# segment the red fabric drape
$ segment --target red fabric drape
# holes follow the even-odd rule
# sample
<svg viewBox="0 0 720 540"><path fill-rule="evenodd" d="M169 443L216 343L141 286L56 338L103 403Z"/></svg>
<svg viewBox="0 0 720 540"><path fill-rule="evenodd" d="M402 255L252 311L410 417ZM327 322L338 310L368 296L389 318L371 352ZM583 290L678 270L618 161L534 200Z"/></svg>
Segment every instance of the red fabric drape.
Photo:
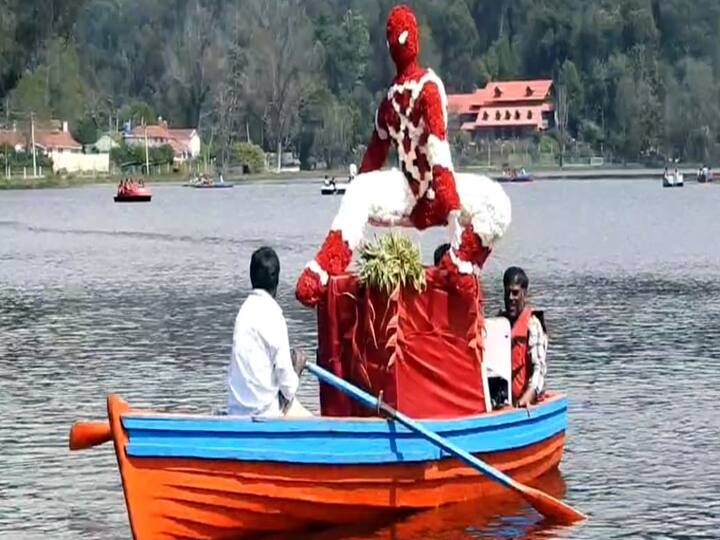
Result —
<svg viewBox="0 0 720 540"><path fill-rule="evenodd" d="M377 396L404 413L417 418L452 418L485 412L480 366L482 358L482 314L480 298L448 292L446 272L434 268L426 269L427 289L419 294L406 287L390 297L361 286L355 276L345 275L331 279L326 296L319 307L318 326L319 343L318 360L321 366ZM329 416L365 416L374 414L331 388L321 384L320 396L322 414Z"/></svg>

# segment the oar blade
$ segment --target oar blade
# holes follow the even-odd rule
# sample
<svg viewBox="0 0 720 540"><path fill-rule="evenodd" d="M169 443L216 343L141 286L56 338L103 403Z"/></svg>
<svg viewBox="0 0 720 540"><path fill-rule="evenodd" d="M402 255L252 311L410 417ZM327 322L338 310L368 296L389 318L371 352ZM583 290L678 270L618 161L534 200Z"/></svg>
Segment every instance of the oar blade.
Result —
<svg viewBox="0 0 720 540"><path fill-rule="evenodd" d="M516 487L521 495L542 515L549 521L563 525L570 525L587 519L587 516L572 507L566 503L546 493L526 485L517 484Z"/></svg>
<svg viewBox="0 0 720 540"><path fill-rule="evenodd" d="M69 440L69 446L70 450L80 450L90 448L102 444L111 440L112 435L110 426L108 422L75 422L70 429Z"/></svg>

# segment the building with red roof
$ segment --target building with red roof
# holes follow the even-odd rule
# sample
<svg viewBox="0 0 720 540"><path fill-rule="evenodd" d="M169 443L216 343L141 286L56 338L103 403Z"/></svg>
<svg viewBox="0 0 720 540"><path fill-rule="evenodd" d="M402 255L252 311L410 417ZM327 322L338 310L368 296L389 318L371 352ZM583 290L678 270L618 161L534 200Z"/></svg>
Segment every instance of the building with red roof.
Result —
<svg viewBox="0 0 720 540"><path fill-rule="evenodd" d="M82 153L83 147L72 135L69 131L67 122L63 122L61 129L37 129L35 132L35 146L39 148L49 155L55 153Z"/></svg>
<svg viewBox="0 0 720 540"><path fill-rule="evenodd" d="M15 128L8 130L0 130L0 147L8 146L17 152L25 152L26 139L24 134Z"/></svg>
<svg viewBox="0 0 720 540"><path fill-rule="evenodd" d="M174 159L177 162L183 162L196 158L200 155L201 141L196 129L172 129L168 127L167 122L162 121L155 125L137 126L124 134L124 140L127 145L145 145L146 136L148 147L158 147L168 145L173 149Z"/></svg>
<svg viewBox="0 0 720 540"><path fill-rule="evenodd" d="M43 154L51 159L53 172L103 174L109 172L109 153L85 154L81 143L74 139L68 128L68 122L51 121L42 126L36 127L34 131L34 138L36 154ZM20 131L15 127L9 130L0 130L0 147L7 145L13 148L17 152L32 152L33 132L29 126Z"/></svg>
<svg viewBox="0 0 720 540"><path fill-rule="evenodd" d="M483 88L469 94L452 94L448 96L448 110L459 116L461 129L471 133L476 137L489 138L510 138L525 137L548 129L556 125L555 109L552 97L553 80L527 80L523 81L498 81L489 83Z"/></svg>

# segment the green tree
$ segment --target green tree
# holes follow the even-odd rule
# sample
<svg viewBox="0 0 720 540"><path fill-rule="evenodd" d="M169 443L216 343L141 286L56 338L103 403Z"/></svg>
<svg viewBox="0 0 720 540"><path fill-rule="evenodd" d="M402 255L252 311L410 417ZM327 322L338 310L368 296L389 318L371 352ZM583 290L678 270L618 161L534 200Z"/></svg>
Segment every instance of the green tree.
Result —
<svg viewBox="0 0 720 540"><path fill-rule="evenodd" d="M567 60L562 65L558 78L558 84L563 87L567 93L568 107L568 122L571 130L576 133L584 107L584 86L582 82L578 71L573 61Z"/></svg>
<svg viewBox="0 0 720 540"><path fill-rule="evenodd" d="M98 126L94 118L90 116L85 116L75 122L71 128L71 131L75 139L80 143L85 145L95 143L98 139L98 135L99 131Z"/></svg>
<svg viewBox="0 0 720 540"><path fill-rule="evenodd" d="M122 108L119 112L119 121L122 123L129 122L133 125L150 124L154 124L157 119L157 115L153 107L149 104L143 101L137 100Z"/></svg>
<svg viewBox="0 0 720 540"><path fill-rule="evenodd" d="M429 22L434 40L441 54L442 62L442 70L445 77L445 84L451 90L462 92L472 91L476 87L480 74L481 64L477 58L479 39L478 32L467 4L464 0L452 0L440 4L434 5L428 10L429 16ZM463 36L462 40L457 38Z"/></svg>
<svg viewBox="0 0 720 540"><path fill-rule="evenodd" d="M234 156L235 161L246 169L248 173L253 174L262 173L265 169L265 156L262 148L254 144L245 142L241 142L236 145L234 149Z"/></svg>
<svg viewBox="0 0 720 540"><path fill-rule="evenodd" d="M323 16L316 22L316 37L323 47L324 69L328 86L335 95L345 95L351 93L355 87L362 83L366 73L369 54L369 34L367 22L363 16L348 9L339 26L334 18Z"/></svg>
<svg viewBox="0 0 720 540"><path fill-rule="evenodd" d="M316 147L324 158L329 169L336 164L345 162L352 153L354 139L355 111L352 105L346 104L332 99L324 108L322 116L322 126L316 137Z"/></svg>

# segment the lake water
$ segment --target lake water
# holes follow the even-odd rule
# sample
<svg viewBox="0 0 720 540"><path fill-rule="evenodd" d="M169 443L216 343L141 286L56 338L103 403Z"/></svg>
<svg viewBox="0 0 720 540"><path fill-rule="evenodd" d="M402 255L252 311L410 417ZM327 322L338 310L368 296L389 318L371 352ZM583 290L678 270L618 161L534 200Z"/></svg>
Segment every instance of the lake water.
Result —
<svg viewBox="0 0 720 540"><path fill-rule="evenodd" d="M173 186L155 186L152 204L124 205L112 203L113 187L0 192L0 537L16 539L124 539L130 536L112 445L72 454L67 450L67 429L76 418L103 418L106 393L117 392L134 405L166 410L207 412L224 404L225 374L235 313L248 290L249 254L265 242L278 250L282 265L280 298L295 346L315 347L315 315L294 302L294 279L322 239L340 199L320 196L318 183L241 185L231 190L197 190ZM540 182L506 187L513 202L514 224L485 267L487 314L500 307L502 270L511 263L523 266L529 274L533 304L544 309L550 330L549 387L568 392L571 401L566 452L559 475L548 479L548 488L591 516L587 524L567 529L550 528L519 502L509 509L466 504L418 515L390 526L306 537L415 539L536 538L620 539L719 538L720 518L720 186L689 183L682 189L661 189L659 181ZM436 229L421 236L424 258L428 263L444 232ZM305 376L303 400L317 408L316 384Z"/></svg>

